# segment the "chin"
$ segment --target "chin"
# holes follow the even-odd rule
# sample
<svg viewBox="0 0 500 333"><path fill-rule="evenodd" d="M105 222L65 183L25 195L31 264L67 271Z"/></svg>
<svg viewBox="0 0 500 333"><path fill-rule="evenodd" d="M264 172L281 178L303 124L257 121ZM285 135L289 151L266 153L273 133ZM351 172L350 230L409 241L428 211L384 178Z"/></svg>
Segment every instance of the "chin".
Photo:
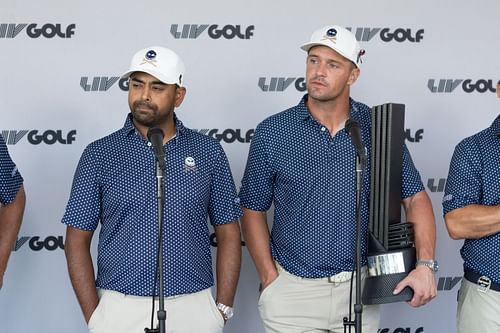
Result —
<svg viewBox="0 0 500 333"><path fill-rule="evenodd" d="M153 119L150 117L142 117L139 115L133 114L133 118L136 123L142 126L149 127L155 126L157 122Z"/></svg>

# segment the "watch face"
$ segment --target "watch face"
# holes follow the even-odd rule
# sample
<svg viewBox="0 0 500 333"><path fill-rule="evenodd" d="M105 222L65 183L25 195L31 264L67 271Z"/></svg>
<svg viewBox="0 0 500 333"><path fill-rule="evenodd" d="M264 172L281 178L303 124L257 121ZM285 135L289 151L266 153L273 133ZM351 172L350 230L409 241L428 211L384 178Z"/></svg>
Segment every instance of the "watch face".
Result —
<svg viewBox="0 0 500 333"><path fill-rule="evenodd" d="M228 308L225 313L228 320L229 319L234 315L234 312L232 308Z"/></svg>
<svg viewBox="0 0 500 333"><path fill-rule="evenodd" d="M433 262L433 268L432 266L433 271L437 272L439 268L438 262L436 261Z"/></svg>

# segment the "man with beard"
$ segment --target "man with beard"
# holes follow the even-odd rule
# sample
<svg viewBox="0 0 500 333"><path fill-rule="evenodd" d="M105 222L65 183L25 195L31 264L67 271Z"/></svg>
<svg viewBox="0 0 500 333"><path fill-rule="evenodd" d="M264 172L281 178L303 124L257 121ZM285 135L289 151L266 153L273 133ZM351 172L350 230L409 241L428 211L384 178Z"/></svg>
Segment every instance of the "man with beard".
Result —
<svg viewBox="0 0 500 333"><path fill-rule="evenodd" d="M8 261L17 237L22 221L25 205L25 195L23 183L23 179L17 168L16 164L12 160L2 136L0 134L0 290L2 287L4 274L6 270Z"/></svg>
<svg viewBox="0 0 500 333"><path fill-rule="evenodd" d="M296 106L268 118L258 125L253 137L239 195L243 209L242 227L247 247L257 268L262 287L259 302L259 309L267 333L330 332L344 332L343 319L349 315L350 280L355 266L356 189L355 172L356 150L344 126L349 117L360 123L363 144L367 149L369 171L371 116L369 107L350 98L350 86L356 82L360 73L360 59L364 52L351 32L339 26L328 26L314 31L310 41L301 47L306 53L306 84L308 92ZM414 224L418 265L394 288L395 295L408 285L415 293L409 304L415 307L428 303L437 293L434 274L435 223L430 200L425 191L419 175L405 145L402 160L402 186L401 199L408 221ZM379 319L378 305L363 307L363 332L377 332ZM361 203L362 215L362 229L365 235L368 228L369 172L365 172ZM269 235L266 212L274 202L274 222ZM363 261L366 266L366 237L362 237Z"/></svg>
<svg viewBox="0 0 500 333"><path fill-rule="evenodd" d="M88 145L82 155L75 174L71 193L62 222L67 225L65 250L70 278L90 332L107 333L111 332L130 333L142 332L150 323L152 297L157 302L156 266L158 229L157 218L156 160L152 145L147 138L148 128L157 127L164 132L163 147L165 158L163 234L163 268L167 332L222 332L224 324L233 314L232 307L240 269L241 243L238 219L241 213L232 176L227 158L220 144L214 139L186 128L173 110L180 106L186 94L184 83L184 64L175 52L162 47L151 47L138 51L132 59L130 69L123 76L129 78L128 100L131 112L127 116L123 128ZM215 301L211 292L214 282L207 217L214 228L217 241L217 284ZM92 237L100 222L97 264L97 275L95 278L90 248Z"/></svg>
<svg viewBox="0 0 500 333"><path fill-rule="evenodd" d="M457 332L461 333L474 332L500 332L500 322L498 314L500 307L500 161L500 116L497 116L489 127L473 135L462 140L455 148L450 164L445 193L443 199L443 212L448 232L451 238L464 241L460 252L463 259L464 275L459 292L457 312ZM500 81L496 88L497 95L500 99Z"/></svg>

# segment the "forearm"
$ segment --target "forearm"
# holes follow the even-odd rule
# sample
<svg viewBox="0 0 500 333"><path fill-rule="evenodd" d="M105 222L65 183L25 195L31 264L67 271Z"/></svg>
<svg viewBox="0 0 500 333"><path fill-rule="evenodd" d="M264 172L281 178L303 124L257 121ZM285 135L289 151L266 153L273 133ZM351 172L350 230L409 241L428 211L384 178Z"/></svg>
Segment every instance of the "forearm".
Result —
<svg viewBox="0 0 500 333"><path fill-rule="evenodd" d="M6 205L2 205L0 208L0 289L2 284L1 280L6 270L8 260L10 256L13 247L16 241L20 228L23 216L25 205L25 194L23 186L21 186L16 195L15 199L10 203Z"/></svg>
<svg viewBox="0 0 500 333"><path fill-rule="evenodd" d="M449 235L454 239L476 239L495 234L500 232L500 205L494 206L489 206L472 204L464 207L452 210L445 215L445 220Z"/></svg>
<svg viewBox="0 0 500 333"><path fill-rule="evenodd" d="M405 199L404 202L407 220L413 223L415 238L415 245L418 259L434 259L435 255L436 233L435 219L430 199L424 190L417 193L412 197Z"/></svg>
<svg viewBox="0 0 500 333"><path fill-rule="evenodd" d="M217 286L217 292L216 301L229 306L233 306L241 265L241 238L238 220L231 223L215 227L217 243L217 260L216 264Z"/></svg>
<svg viewBox="0 0 500 333"><path fill-rule="evenodd" d="M410 197L403 200L407 219L408 222L412 222L414 227L415 241L415 245L417 253L417 259L426 260L435 259L435 251L436 233L435 220L430 200L425 191L421 191ZM434 273L431 269L420 265L411 271L406 278L399 282L394 291L396 294L400 292L408 285L414 292L413 296L409 303L412 307L417 307L425 304L437 296L437 291Z"/></svg>
<svg viewBox="0 0 500 333"><path fill-rule="evenodd" d="M88 322L99 301L95 283L95 278L92 260L90 253L90 242L92 233L88 237L87 232L68 227L65 246L65 252L70 279L74 290L83 313L86 322Z"/></svg>
<svg viewBox="0 0 500 333"><path fill-rule="evenodd" d="M256 267L258 273L263 287L265 287L278 275L272 256L270 246L270 236L267 223L266 212L261 212L243 208L244 215L241 220L244 238L248 250Z"/></svg>

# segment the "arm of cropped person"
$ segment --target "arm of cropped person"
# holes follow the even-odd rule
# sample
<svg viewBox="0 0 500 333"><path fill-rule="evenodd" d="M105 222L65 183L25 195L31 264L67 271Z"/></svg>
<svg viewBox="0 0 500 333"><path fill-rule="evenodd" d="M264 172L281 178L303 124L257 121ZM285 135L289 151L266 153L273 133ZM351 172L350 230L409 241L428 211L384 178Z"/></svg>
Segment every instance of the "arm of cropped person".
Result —
<svg viewBox="0 0 500 333"><path fill-rule="evenodd" d="M494 206L490 206L474 204L472 204L449 211L444 217L449 235L453 239L476 239L495 234L500 232L500 205Z"/></svg>
<svg viewBox="0 0 500 333"><path fill-rule="evenodd" d="M13 201L8 204L0 206L0 289L2 288L3 282L3 277L6 270L8 261L19 232L23 216L26 198L25 197L24 187L21 185Z"/></svg>

